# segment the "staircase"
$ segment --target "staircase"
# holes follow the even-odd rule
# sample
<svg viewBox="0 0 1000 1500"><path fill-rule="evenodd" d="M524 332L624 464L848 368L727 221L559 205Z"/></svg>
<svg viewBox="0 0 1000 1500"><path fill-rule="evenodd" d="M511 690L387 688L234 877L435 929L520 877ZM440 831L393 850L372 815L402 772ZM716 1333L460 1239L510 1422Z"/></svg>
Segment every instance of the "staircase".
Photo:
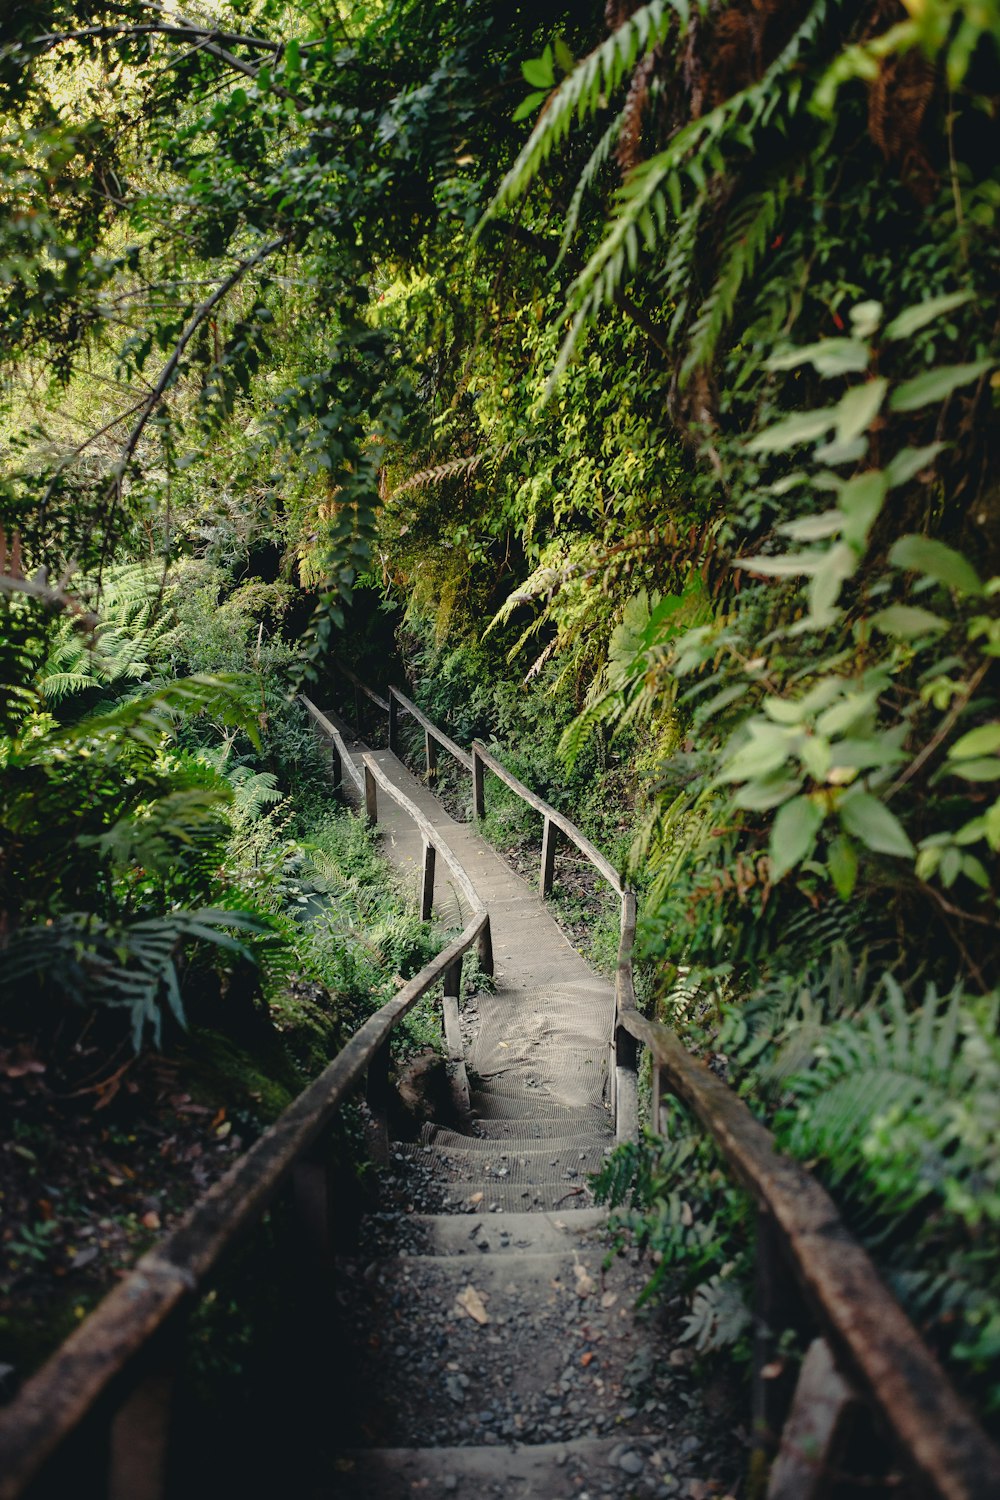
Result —
<svg viewBox="0 0 1000 1500"><path fill-rule="evenodd" d="M611 984L594 974L566 939L533 890L498 857L471 826L453 821L430 791L389 752L378 752L378 764L450 844L492 914L496 991L471 997L461 1015L461 1048L471 1080L472 1135L429 1123L416 1144L393 1143L381 1184L380 1209L362 1225L362 1254L339 1264L337 1282L340 1368L331 1408L337 1415L330 1451L331 1494L339 1500L442 1500L445 1496L619 1497L724 1495L728 1487L714 1475L735 1473L731 1440L707 1432L707 1414L688 1389L689 1354L663 1326L663 1314L634 1308L649 1271L629 1257L608 1257L605 1211L595 1208L587 1182L614 1142L604 1098L614 1001ZM419 880L422 845L397 807L379 804L384 847L404 875ZM456 921L464 916L460 892L452 892Z"/></svg>

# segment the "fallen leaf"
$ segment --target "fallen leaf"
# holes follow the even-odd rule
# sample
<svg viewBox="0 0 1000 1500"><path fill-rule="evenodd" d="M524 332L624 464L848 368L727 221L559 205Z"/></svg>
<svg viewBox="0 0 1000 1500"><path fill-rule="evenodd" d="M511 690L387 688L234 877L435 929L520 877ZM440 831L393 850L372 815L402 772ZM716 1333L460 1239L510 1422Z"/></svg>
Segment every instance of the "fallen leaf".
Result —
<svg viewBox="0 0 1000 1500"><path fill-rule="evenodd" d="M600 1305L604 1309L608 1309L614 1306L617 1301L617 1293L610 1291L606 1291L602 1296Z"/></svg>
<svg viewBox="0 0 1000 1500"><path fill-rule="evenodd" d="M762 1367L760 1374L763 1379L769 1380L778 1378L783 1372L785 1368L785 1362L779 1359L771 1362Z"/></svg>
<svg viewBox="0 0 1000 1500"><path fill-rule="evenodd" d="M583 1298L591 1294L595 1289L596 1284L583 1265L578 1262L574 1264L574 1272L576 1279L576 1292L579 1297Z"/></svg>
<svg viewBox="0 0 1000 1500"><path fill-rule="evenodd" d="M471 1205L477 1205L483 1201L484 1197L484 1193L480 1191L468 1197L467 1202Z"/></svg>
<svg viewBox="0 0 1000 1500"><path fill-rule="evenodd" d="M581 1355L580 1362L583 1367L588 1367L593 1360L594 1356L593 1352L588 1351Z"/></svg>
<svg viewBox="0 0 1000 1500"><path fill-rule="evenodd" d="M161 1226L161 1221L159 1215L154 1211L149 1211L142 1216L141 1222L144 1227L151 1230L158 1230Z"/></svg>
<svg viewBox="0 0 1000 1500"><path fill-rule="evenodd" d="M215 1127L215 1134L218 1139L225 1139L230 1133L232 1129L232 1124L228 1120Z"/></svg>
<svg viewBox="0 0 1000 1500"><path fill-rule="evenodd" d="M456 1298L456 1305L481 1325L487 1324L490 1320L481 1295L470 1283Z"/></svg>

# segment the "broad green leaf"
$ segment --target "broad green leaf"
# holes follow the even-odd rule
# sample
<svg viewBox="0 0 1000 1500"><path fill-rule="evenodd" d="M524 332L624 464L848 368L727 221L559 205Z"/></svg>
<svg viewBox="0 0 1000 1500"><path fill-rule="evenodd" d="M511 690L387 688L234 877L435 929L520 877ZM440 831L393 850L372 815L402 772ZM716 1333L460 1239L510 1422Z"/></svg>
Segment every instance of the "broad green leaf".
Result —
<svg viewBox="0 0 1000 1500"><path fill-rule="evenodd" d="M1000 723L992 723L972 729L955 742L948 752L948 758L952 760L968 759L995 753L1000 747Z"/></svg>
<svg viewBox="0 0 1000 1500"><path fill-rule="evenodd" d="M555 38L554 45L554 55L557 63L564 73L571 73L575 66L574 56L563 37L560 35Z"/></svg>
<svg viewBox="0 0 1000 1500"><path fill-rule="evenodd" d="M887 741L883 734L878 737L848 737L833 744L831 752L832 769L830 779L834 779L833 772L839 770L851 770L855 771L897 764L905 760L906 756L901 749Z"/></svg>
<svg viewBox="0 0 1000 1500"><path fill-rule="evenodd" d="M733 805L741 809L755 811L766 811L785 803L799 791L802 785L802 777L789 778L782 771L766 777L756 779L740 788L733 796Z"/></svg>
<svg viewBox="0 0 1000 1500"><path fill-rule="evenodd" d="M907 338L938 317L967 303L972 297L972 292L967 290L938 296L907 308L888 324L883 333L883 338L887 341Z"/></svg>
<svg viewBox="0 0 1000 1500"><path fill-rule="evenodd" d="M837 419L837 408L823 408L795 413L755 436L747 445L748 452L783 452L801 444L825 436Z"/></svg>
<svg viewBox="0 0 1000 1500"><path fill-rule="evenodd" d="M867 369L870 357L869 346L858 340L843 338L830 338L771 357L766 363L766 368L773 371L781 371L796 368L804 364L810 364L821 376L830 377L851 373L858 373Z"/></svg>
<svg viewBox="0 0 1000 1500"><path fill-rule="evenodd" d="M945 446L943 443L933 443L917 449L906 447L900 450L885 468L886 488L891 489L908 482L931 464Z"/></svg>
<svg viewBox="0 0 1000 1500"><path fill-rule="evenodd" d="M860 726L871 717L877 698L877 692L861 690L849 693L822 713L817 721L817 729L822 733L829 736L843 735Z"/></svg>
<svg viewBox="0 0 1000 1500"><path fill-rule="evenodd" d="M963 777L964 779L976 782L985 782L1000 779L1000 759L991 757L959 761L951 766L951 774Z"/></svg>
<svg viewBox="0 0 1000 1500"><path fill-rule="evenodd" d="M888 381L882 376L853 387L843 395L835 410L836 437L839 444L849 444L866 431L880 411L888 388Z"/></svg>
<svg viewBox="0 0 1000 1500"><path fill-rule="evenodd" d="M804 716L801 702L792 701L768 695L763 701L762 707L765 713L776 723L788 726L801 724Z"/></svg>
<svg viewBox="0 0 1000 1500"><path fill-rule="evenodd" d="M835 889L842 900L848 900L854 892L858 868L857 852L851 840L841 832L831 841L828 852L828 867Z"/></svg>
<svg viewBox="0 0 1000 1500"><path fill-rule="evenodd" d="M548 92L543 90L531 93L520 103L514 112L512 118L513 122L517 123L532 113L548 98Z"/></svg>
<svg viewBox="0 0 1000 1500"><path fill-rule="evenodd" d="M803 737L800 752L800 757L805 768L814 781L822 784L826 781L831 764L831 744L825 737L818 735L807 735Z"/></svg>
<svg viewBox="0 0 1000 1500"><path fill-rule="evenodd" d="M844 539L860 554L866 549L870 530L881 511L887 491L885 476L880 470L871 470L853 478L846 483L840 493L839 506L846 516L843 532Z"/></svg>
<svg viewBox="0 0 1000 1500"><path fill-rule="evenodd" d="M929 633L942 631L948 629L948 622L932 612L919 607L900 604L895 604L885 608L871 617L871 624L884 634L906 640L912 640Z"/></svg>
<svg viewBox="0 0 1000 1500"><path fill-rule="evenodd" d="M783 577L792 577L813 574L823 563L823 554L813 553L798 553L772 557L763 555L737 560L733 566L766 576Z"/></svg>
<svg viewBox="0 0 1000 1500"><path fill-rule="evenodd" d="M808 797L798 796L783 805L777 813L771 832L770 844L771 878L773 882L779 881L791 869L802 862L812 850L817 833L823 821L823 811Z"/></svg>
<svg viewBox="0 0 1000 1500"><path fill-rule="evenodd" d="M840 510L833 509L780 525L776 528L780 534L785 535L796 541L805 542L824 540L839 533L844 521L844 515Z"/></svg>
<svg viewBox="0 0 1000 1500"><path fill-rule="evenodd" d="M947 847L942 854L939 867L939 874L942 884L949 889L961 871L962 855L956 847Z"/></svg>
<svg viewBox="0 0 1000 1500"><path fill-rule="evenodd" d="M809 592L810 615L813 622L819 626L830 623L843 583L854 574L857 564L857 557L854 550L844 542L835 545L822 555L819 565L815 569Z"/></svg>
<svg viewBox="0 0 1000 1500"><path fill-rule="evenodd" d="M547 46L541 57L528 60L522 63L522 74L529 85L536 89L551 89L555 83L555 75L551 48Z"/></svg>
<svg viewBox="0 0 1000 1500"><path fill-rule="evenodd" d="M870 849L876 852L904 857L913 857L915 850L900 821L883 803L869 793L852 790L839 804L838 811L843 828Z"/></svg>
<svg viewBox="0 0 1000 1500"><path fill-rule="evenodd" d="M910 533L899 539L890 550L889 561L893 566L922 573L963 594L982 595L983 587L974 569L964 556L945 544L934 539Z"/></svg>
<svg viewBox="0 0 1000 1500"><path fill-rule="evenodd" d="M991 886L990 877L982 863L976 856L969 854L962 856L961 870L963 874L981 888L988 891Z"/></svg>
<svg viewBox="0 0 1000 1500"><path fill-rule="evenodd" d="M852 329L856 337L864 339L872 337L880 325L883 313L883 304L876 300L867 300L852 307L849 312Z"/></svg>
<svg viewBox="0 0 1000 1500"><path fill-rule="evenodd" d="M955 390L979 378L992 367L995 361L989 358L971 363L937 367L901 384L894 390L890 399L890 407L893 411L908 412L929 404L942 401Z"/></svg>

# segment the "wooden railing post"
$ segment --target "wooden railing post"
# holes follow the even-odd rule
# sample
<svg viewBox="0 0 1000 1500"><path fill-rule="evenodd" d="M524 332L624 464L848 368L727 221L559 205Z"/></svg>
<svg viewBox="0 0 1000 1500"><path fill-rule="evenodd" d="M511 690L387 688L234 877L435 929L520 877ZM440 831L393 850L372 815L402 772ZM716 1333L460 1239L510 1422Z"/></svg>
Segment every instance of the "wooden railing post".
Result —
<svg viewBox="0 0 1000 1500"><path fill-rule="evenodd" d="M461 995L462 958L461 956L445 970L443 979L444 995L453 996L460 999Z"/></svg>
<svg viewBox="0 0 1000 1500"><path fill-rule="evenodd" d="M389 1158L388 1112L390 1089L389 1073L390 1069L390 1049L388 1039L371 1057L367 1070L366 1097L371 1117L372 1127L370 1149L373 1157L379 1164L385 1164Z"/></svg>
<svg viewBox="0 0 1000 1500"><path fill-rule="evenodd" d="M397 753L398 737L398 703L391 685L388 689L388 748L393 754Z"/></svg>
<svg viewBox="0 0 1000 1500"><path fill-rule="evenodd" d="M615 1085L615 1125L617 1142L634 1141L638 1138L638 1104L637 1049L636 1041L620 1023L615 1028L614 1051Z"/></svg>
<svg viewBox="0 0 1000 1500"><path fill-rule="evenodd" d="M336 791L341 790L343 783L343 767L340 752L336 744L331 744L330 754L331 756L331 767L333 786Z"/></svg>
<svg viewBox="0 0 1000 1500"><path fill-rule="evenodd" d="M144 1353L144 1372L112 1417L109 1435L107 1500L163 1500L167 1493L168 1461L173 1394L187 1317L176 1314L170 1326L160 1332Z"/></svg>
<svg viewBox="0 0 1000 1500"><path fill-rule="evenodd" d="M557 832L555 826L550 818L544 817L539 886L540 893L544 899L551 894L554 873L555 853Z"/></svg>
<svg viewBox="0 0 1000 1500"><path fill-rule="evenodd" d="M485 816L484 778L485 767L474 743L472 751L473 785L473 811L475 819L482 820Z"/></svg>
<svg viewBox="0 0 1000 1500"><path fill-rule="evenodd" d="M663 1105L664 1095L662 1070L658 1062L654 1057L652 1065L650 1122L651 1128L655 1134L660 1135L664 1133L663 1120Z"/></svg>
<svg viewBox="0 0 1000 1500"><path fill-rule="evenodd" d="M377 795L377 785L374 777L369 767L365 765L364 770L366 819L370 826L376 825L378 820Z"/></svg>
<svg viewBox="0 0 1000 1500"><path fill-rule="evenodd" d="M298 1259L314 1269L327 1266L333 1251L333 1220L334 1186L332 1179L330 1132L326 1128L306 1152L295 1162L291 1172L291 1201L301 1255Z"/></svg>
<svg viewBox="0 0 1000 1500"><path fill-rule="evenodd" d="M485 973L492 976L494 972L494 960L490 919L488 917L478 940L478 951L480 966Z"/></svg>
<svg viewBox="0 0 1000 1500"><path fill-rule="evenodd" d="M763 1473L777 1449L781 1431L792 1394L792 1374L777 1357L781 1333L794 1322L797 1309L794 1297L794 1279L789 1273L782 1256L780 1235L772 1214L762 1207L757 1215L752 1408L753 1424L752 1473Z"/></svg>
<svg viewBox="0 0 1000 1500"><path fill-rule="evenodd" d="M437 743L429 731L425 731L425 744L426 778L428 784L431 788L437 785L438 777L438 748Z"/></svg>
<svg viewBox="0 0 1000 1500"><path fill-rule="evenodd" d="M432 917L434 893L436 858L436 848L431 842L425 841L424 846L420 914L422 921L429 921Z"/></svg>

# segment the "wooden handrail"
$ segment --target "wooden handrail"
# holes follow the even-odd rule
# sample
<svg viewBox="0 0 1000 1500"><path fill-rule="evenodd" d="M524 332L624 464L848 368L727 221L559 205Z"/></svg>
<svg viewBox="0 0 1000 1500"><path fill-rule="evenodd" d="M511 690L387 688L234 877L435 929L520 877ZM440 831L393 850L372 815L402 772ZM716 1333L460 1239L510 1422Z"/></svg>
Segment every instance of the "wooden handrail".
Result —
<svg viewBox="0 0 1000 1500"><path fill-rule="evenodd" d="M473 767L472 755L432 722L417 706L396 687L389 687L390 705L394 698L409 715L413 718L467 770L471 771Z"/></svg>
<svg viewBox="0 0 1000 1500"><path fill-rule="evenodd" d="M620 898L625 892L617 871L589 839L565 816L532 791L514 775L477 739L473 743L473 764L477 758L523 800L552 824L558 827L598 870Z"/></svg>
<svg viewBox="0 0 1000 1500"><path fill-rule="evenodd" d="M389 713L389 705L388 701L367 685L349 668L341 662L334 662L336 667L354 686L374 703L384 712Z"/></svg>
<svg viewBox="0 0 1000 1500"><path fill-rule="evenodd" d="M443 857L472 911L479 912L486 910L483 902L457 857L447 843L411 799L390 781L372 754L366 753L361 757L365 770L373 779L408 815L415 823L427 844L433 845Z"/></svg>
<svg viewBox="0 0 1000 1500"><path fill-rule="evenodd" d="M334 779L336 785L345 771L354 783L356 789L363 799L364 793L364 780L362 772L358 769L343 736L330 719L319 710L306 695L300 693L300 699L317 725L332 741L336 758Z"/></svg>
<svg viewBox="0 0 1000 1500"><path fill-rule="evenodd" d="M665 1074L671 1091L687 1105L711 1137L728 1166L780 1232L775 1237L844 1370L880 1414L921 1485L943 1500L987 1500L1000 1494L1000 1455L957 1395L941 1367L876 1272L867 1253L846 1228L830 1195L804 1167L778 1152L771 1135L733 1090L689 1053L674 1033L627 1007L620 1011L621 1026L650 1049L655 1066Z"/></svg>
<svg viewBox="0 0 1000 1500"><path fill-rule="evenodd" d="M142 1349L196 1297L207 1277L236 1239L258 1220L288 1179L292 1169L322 1132L387 1041L391 1030L434 984L447 975L489 928L489 914L480 908L458 936L363 1024L326 1068L193 1207L176 1229L149 1251L26 1383L12 1403L0 1412L0 1500L16 1500L54 1452L69 1437L114 1382L128 1378Z"/></svg>

